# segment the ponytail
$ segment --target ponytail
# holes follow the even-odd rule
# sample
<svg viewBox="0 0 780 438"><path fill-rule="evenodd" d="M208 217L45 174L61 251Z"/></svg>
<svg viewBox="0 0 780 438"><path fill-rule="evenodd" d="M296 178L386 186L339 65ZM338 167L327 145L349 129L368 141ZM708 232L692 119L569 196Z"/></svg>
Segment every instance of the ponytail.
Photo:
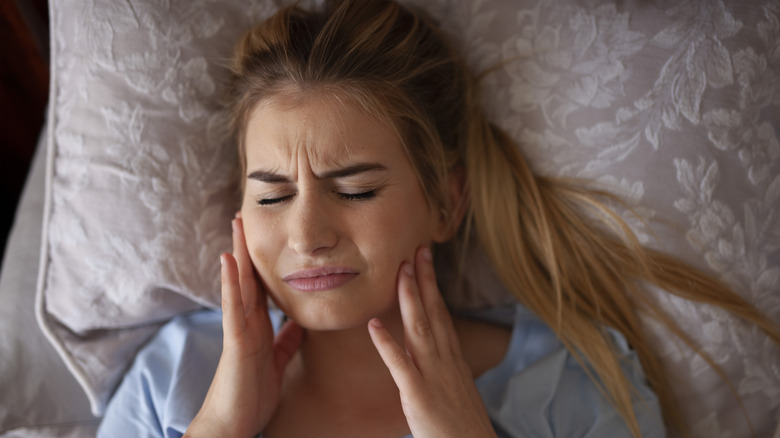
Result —
<svg viewBox="0 0 780 438"><path fill-rule="evenodd" d="M488 121L479 109L473 85L467 94L468 127L463 145L470 205L466 220L467 229L473 229L496 272L515 298L549 325L576 359L581 363L602 392L618 411L635 437L641 436L632 401L632 388L620 366L620 358L605 332L607 327L619 330L637 353L649 384L658 397L667 428L687 436L688 432L664 368L652 349L643 329L640 314L651 316L701 356L724 380L736 396L736 391L721 368L667 315L642 286L652 284L687 300L718 306L762 329L776 344L780 345L780 328L753 306L718 280L673 257L643 247L625 221L603 201L620 202L618 198L606 192L587 188L583 181L537 176L533 174L511 138Z"/></svg>

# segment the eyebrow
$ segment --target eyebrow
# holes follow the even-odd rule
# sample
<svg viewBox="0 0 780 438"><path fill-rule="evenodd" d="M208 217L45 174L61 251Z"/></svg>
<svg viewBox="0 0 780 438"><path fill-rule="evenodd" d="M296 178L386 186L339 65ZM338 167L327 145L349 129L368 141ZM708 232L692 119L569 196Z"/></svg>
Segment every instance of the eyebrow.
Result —
<svg viewBox="0 0 780 438"><path fill-rule="evenodd" d="M376 171L384 171L388 169L384 166L377 163L360 163L328 171L316 177L319 179L332 179L350 177L362 173ZM255 180L267 183L290 183L293 181L287 176L278 174L271 171L255 170L247 176L247 179Z"/></svg>

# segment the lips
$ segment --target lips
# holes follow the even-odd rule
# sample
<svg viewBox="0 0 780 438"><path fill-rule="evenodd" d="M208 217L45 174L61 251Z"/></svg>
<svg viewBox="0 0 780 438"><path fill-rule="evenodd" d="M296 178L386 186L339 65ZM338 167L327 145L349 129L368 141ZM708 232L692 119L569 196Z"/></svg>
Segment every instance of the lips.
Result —
<svg viewBox="0 0 780 438"><path fill-rule="evenodd" d="M316 268L300 270L283 277L283 281L293 288L300 291L306 292L323 291L333 289L341 286L354 279L358 274L355 270L343 267L322 267Z"/></svg>

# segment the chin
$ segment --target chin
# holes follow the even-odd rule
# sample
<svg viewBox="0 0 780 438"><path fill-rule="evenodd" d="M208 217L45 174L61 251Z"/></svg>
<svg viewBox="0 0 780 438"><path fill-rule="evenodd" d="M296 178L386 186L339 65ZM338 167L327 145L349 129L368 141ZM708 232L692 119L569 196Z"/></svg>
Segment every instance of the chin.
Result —
<svg viewBox="0 0 780 438"><path fill-rule="evenodd" d="M368 303L355 302L355 300L345 300L338 297L326 297L312 297L307 303L302 300L292 300L284 306L279 306L282 311L302 327L308 330L321 331L328 331L347 330L357 328L365 328L369 320L375 317L380 317L398 308L398 302L396 297L381 303L376 301Z"/></svg>

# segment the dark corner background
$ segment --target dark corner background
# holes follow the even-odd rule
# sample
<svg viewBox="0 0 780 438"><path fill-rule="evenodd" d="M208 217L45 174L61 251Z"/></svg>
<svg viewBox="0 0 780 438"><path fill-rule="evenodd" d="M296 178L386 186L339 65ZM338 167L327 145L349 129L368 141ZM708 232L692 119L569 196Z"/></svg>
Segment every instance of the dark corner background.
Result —
<svg viewBox="0 0 780 438"><path fill-rule="evenodd" d="M48 98L49 75L48 62L49 53L47 0L0 0L0 258L4 253L8 234L13 223L16 208L44 121L46 106Z"/></svg>

